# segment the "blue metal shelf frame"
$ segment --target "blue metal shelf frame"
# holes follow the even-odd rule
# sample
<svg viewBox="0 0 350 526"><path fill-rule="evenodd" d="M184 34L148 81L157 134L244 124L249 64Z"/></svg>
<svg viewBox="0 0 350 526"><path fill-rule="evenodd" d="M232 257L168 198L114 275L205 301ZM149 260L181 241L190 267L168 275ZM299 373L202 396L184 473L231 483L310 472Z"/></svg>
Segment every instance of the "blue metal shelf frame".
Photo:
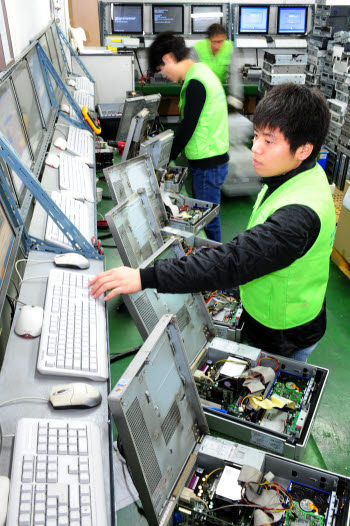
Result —
<svg viewBox="0 0 350 526"><path fill-rule="evenodd" d="M25 227L23 229L23 242L26 253L30 250L48 251L58 253L76 251L91 259L103 259L104 256L99 254L92 245L86 240L75 226L60 209L23 164L19 157L2 134L0 134L0 155L9 166L13 169L23 182L34 197L44 209L47 214L54 222L72 244L72 249L66 249L59 247L53 243L42 240L30 235ZM7 198L7 209L17 227L23 226L23 222L9 189L6 180L0 170L0 178L2 187Z"/></svg>

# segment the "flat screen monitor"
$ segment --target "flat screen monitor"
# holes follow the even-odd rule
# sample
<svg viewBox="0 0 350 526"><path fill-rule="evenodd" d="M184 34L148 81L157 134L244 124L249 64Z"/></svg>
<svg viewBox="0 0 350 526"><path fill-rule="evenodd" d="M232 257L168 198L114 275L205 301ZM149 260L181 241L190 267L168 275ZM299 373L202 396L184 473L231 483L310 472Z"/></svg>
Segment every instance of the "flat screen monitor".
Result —
<svg viewBox="0 0 350 526"><path fill-rule="evenodd" d="M20 119L16 102L12 88L8 79L0 88L0 129L6 139L19 156L24 165L29 169L31 169L32 159L25 134ZM13 171L13 181L21 204L25 194L25 187L21 179Z"/></svg>
<svg viewBox="0 0 350 526"><path fill-rule="evenodd" d="M16 237L15 232L5 210L2 200L0 198L0 244L1 248L0 255L0 312L1 312L5 298L10 277L11 268L11 260L14 261L16 246Z"/></svg>
<svg viewBox="0 0 350 526"><path fill-rule="evenodd" d="M24 125L26 129L35 161L37 159L39 150L42 144L44 137L44 133L43 124L40 116L38 104L35 95L32 83L29 75L27 62L22 61L13 73L12 78L16 93L20 106Z"/></svg>
<svg viewBox="0 0 350 526"><path fill-rule="evenodd" d="M307 20L307 7L301 7L278 7L278 34L305 34L306 30Z"/></svg>
<svg viewBox="0 0 350 526"><path fill-rule="evenodd" d="M177 33L182 34L184 25L183 22L183 6L179 5L152 5L153 33L157 34L166 31L170 31L173 33Z"/></svg>
<svg viewBox="0 0 350 526"><path fill-rule="evenodd" d="M240 6L239 13L239 33L244 34L244 33L251 34L253 33L258 34L264 34L268 33L269 7L267 6Z"/></svg>
<svg viewBox="0 0 350 526"><path fill-rule="evenodd" d="M132 119L136 116L138 112L145 108L150 112L150 120L152 120L156 117L161 97L158 93L153 95L127 98L124 103L122 114L119 125L117 133L117 141L126 141L130 127Z"/></svg>
<svg viewBox="0 0 350 526"><path fill-rule="evenodd" d="M214 5L210 6L192 6L191 15L192 34L201 33L206 33L209 26L215 23L222 24L223 15L222 11L222 7L218 5Z"/></svg>
<svg viewBox="0 0 350 526"><path fill-rule="evenodd" d="M47 87L36 49L34 49L27 55L27 59L31 72L39 100L45 123L48 125L49 118L53 108L52 108Z"/></svg>
<svg viewBox="0 0 350 526"><path fill-rule="evenodd" d="M142 5L122 4L113 4L112 11L112 30L114 34L141 34L143 30Z"/></svg>

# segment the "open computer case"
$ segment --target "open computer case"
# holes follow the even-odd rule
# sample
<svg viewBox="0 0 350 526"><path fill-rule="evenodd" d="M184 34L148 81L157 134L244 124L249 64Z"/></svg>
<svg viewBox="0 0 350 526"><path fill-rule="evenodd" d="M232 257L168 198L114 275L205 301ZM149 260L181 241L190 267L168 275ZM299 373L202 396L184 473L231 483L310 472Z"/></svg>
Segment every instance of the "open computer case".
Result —
<svg viewBox="0 0 350 526"><path fill-rule="evenodd" d="M154 137L148 138L140 144L140 155L148 154L151 155L153 165L157 175L157 179L165 185L166 190L172 190L179 193L188 175L188 168L180 166L169 166L171 150L174 136L174 132L171 130L167 130Z"/></svg>
<svg viewBox="0 0 350 526"><path fill-rule="evenodd" d="M201 293L171 294L160 293L153 289L146 289L136 293L123 296L124 301L144 341L149 336L162 316L166 314L176 315L187 358L190 365L210 428L216 431L275 452L290 458L301 459L308 441L317 410L328 376L328 370L323 368L264 352L260 349L230 341L216 336L216 330ZM180 258L184 256L179 238L172 238L148 260L141 264L140 269L152 266L158 259Z"/></svg>
<svg viewBox="0 0 350 526"><path fill-rule="evenodd" d="M263 513L273 513L273 523L282 526L300 525L347 526L349 518L350 479L342 476L219 438L208 436L208 428L188 362L179 329L175 317L168 315L162 318L109 395L109 405L115 420L126 461L139 494L148 523L152 526L176 524L191 525L199 524L227 526L233 524L249 526L264 523L264 517L271 517ZM271 495L278 500L280 508L268 512L262 504ZM256 502L256 506L251 506L246 502ZM279 516L275 515L280 510Z"/></svg>
<svg viewBox="0 0 350 526"><path fill-rule="evenodd" d="M181 243L186 255L220 246L220 243L197 236L191 232L183 231L166 226L161 233L144 189L139 189L137 193L131 195L124 201L108 212L105 216L124 265L136 268L150 258L154 252L162 247L167 239L172 236L181 237ZM241 341L243 324L239 315L242 310L239 298L225 304L221 302L226 300L227 296L223 294L208 294L206 300L207 305L214 322L219 337L236 341Z"/></svg>
<svg viewBox="0 0 350 526"><path fill-rule="evenodd" d="M130 195L135 192L140 188L145 188L147 196L149 200L160 229L166 226L168 226L196 234L202 229L219 214L220 205L183 196L179 194L169 193L165 192L162 196L150 156L146 154L104 169L104 172L114 204L116 205L122 202ZM177 211L175 217L173 210L167 214L163 200L164 199L172 206L176 205ZM187 212L187 218L178 215L180 214L185 215L185 208Z"/></svg>

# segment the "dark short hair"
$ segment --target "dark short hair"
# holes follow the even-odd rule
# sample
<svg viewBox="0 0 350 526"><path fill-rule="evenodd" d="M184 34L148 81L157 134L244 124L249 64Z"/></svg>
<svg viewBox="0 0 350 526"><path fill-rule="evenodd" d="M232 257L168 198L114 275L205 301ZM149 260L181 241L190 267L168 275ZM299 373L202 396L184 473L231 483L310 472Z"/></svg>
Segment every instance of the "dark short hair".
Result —
<svg viewBox="0 0 350 526"><path fill-rule="evenodd" d="M253 119L254 126L257 130L268 127L273 130L278 128L289 143L291 153L294 154L299 147L310 142L313 146L313 150L307 160L315 160L323 144L328 131L330 119L330 114L326 99L317 88L309 88L304 85L299 85L290 83L286 83L273 87L258 104Z"/></svg>
<svg viewBox="0 0 350 526"><path fill-rule="evenodd" d="M207 29L207 37L210 38L216 35L218 35L225 34L227 37L225 28L220 24L218 23L212 23Z"/></svg>
<svg viewBox="0 0 350 526"><path fill-rule="evenodd" d="M160 65L164 65L163 56L168 53L172 53L177 61L178 62L188 57L190 50L186 46L183 38L176 35L169 31L158 34L148 49L148 63L150 72L154 73Z"/></svg>

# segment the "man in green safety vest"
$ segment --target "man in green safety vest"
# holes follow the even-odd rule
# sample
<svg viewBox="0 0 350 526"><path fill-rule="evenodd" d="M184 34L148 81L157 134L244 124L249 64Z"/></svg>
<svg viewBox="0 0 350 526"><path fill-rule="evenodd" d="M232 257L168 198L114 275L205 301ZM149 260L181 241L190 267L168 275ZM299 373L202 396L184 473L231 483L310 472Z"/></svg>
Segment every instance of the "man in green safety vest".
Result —
<svg viewBox="0 0 350 526"><path fill-rule="evenodd" d="M229 93L227 100L235 109L240 110L243 106L243 95L242 84L239 76L233 42L227 39L225 28L221 24L215 23L209 26L207 30L207 39L197 42L191 50L190 58L195 62L201 62L207 64L210 68L217 76L222 84L228 83Z"/></svg>
<svg viewBox="0 0 350 526"><path fill-rule="evenodd" d="M244 310L245 336L247 342L266 351L306 362L326 330L326 314L325 295L329 273L329 261L335 233L335 212L327 177L316 160L327 133L330 120L330 113L325 99L319 90L293 84L282 84L271 89L258 105L254 117L253 166L265 184L257 198L246 231L216 249L200 252L179 260L157 261L153 268L138 270L121 267L96 276L91 283L91 293L96 297L108 290L107 300L118 293L130 293L151 287L163 293L179 293L227 289L240 285L241 297Z"/></svg>
<svg viewBox="0 0 350 526"><path fill-rule="evenodd" d="M228 151L229 147L228 126L228 113L224 90L217 76L204 63L194 63L189 57L189 50L186 46L184 39L169 32L165 32L158 35L149 48L149 66L152 71L160 70L164 77L174 82L183 82L179 105L181 116L181 122L176 131L169 160L175 160L180 152L184 149L191 170L193 197L200 200L207 201L219 204L221 197L221 186L225 180L228 172ZM217 241L221 241L220 214L209 223L205 229L208 238Z"/></svg>

